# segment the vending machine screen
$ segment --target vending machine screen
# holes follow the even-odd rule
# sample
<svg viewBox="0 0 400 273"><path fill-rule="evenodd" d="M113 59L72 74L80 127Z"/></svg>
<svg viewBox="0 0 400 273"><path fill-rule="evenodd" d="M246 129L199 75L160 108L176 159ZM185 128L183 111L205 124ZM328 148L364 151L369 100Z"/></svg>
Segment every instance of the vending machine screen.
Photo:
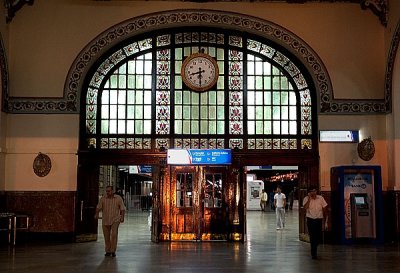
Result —
<svg viewBox="0 0 400 273"><path fill-rule="evenodd" d="M365 199L363 196L356 196L355 199L355 204L358 205L364 205L366 204Z"/></svg>

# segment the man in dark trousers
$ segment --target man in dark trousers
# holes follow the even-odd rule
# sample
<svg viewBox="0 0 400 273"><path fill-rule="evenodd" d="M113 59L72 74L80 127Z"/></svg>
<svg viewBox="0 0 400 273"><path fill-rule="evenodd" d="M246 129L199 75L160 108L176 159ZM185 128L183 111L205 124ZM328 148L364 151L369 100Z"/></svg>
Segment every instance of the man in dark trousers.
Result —
<svg viewBox="0 0 400 273"><path fill-rule="evenodd" d="M327 204L325 200L322 196L317 194L317 186L310 186L308 190L308 194L303 200L303 205L306 212L307 227L310 239L311 249L311 255L312 259L317 259L317 247L321 240L322 236L322 226L325 222L326 216L326 212Z"/></svg>

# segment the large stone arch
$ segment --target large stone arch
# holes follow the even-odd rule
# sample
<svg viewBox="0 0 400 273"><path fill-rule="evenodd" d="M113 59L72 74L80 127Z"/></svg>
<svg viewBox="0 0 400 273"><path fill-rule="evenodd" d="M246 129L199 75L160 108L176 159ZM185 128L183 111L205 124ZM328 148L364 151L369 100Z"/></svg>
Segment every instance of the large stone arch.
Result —
<svg viewBox="0 0 400 273"><path fill-rule="evenodd" d="M171 11L155 13L127 20L116 25L99 35L90 43L86 47L74 62L76 68L73 74L69 75L71 85L66 87L66 92L71 92L76 93L83 89L83 78L98 57L116 44L132 36L159 29L178 27L197 26L201 25L225 28L248 32L265 38L283 47L298 58L307 69L319 94L323 93L323 96L317 94L317 98L327 102L331 96L332 89L329 76L322 62L315 52L301 39L286 29L268 21L253 17L241 14L221 11L201 10L174 10Z"/></svg>
<svg viewBox="0 0 400 273"><path fill-rule="evenodd" d="M96 37L84 48L73 62L66 79L63 98L41 98L37 99L5 96L7 100L4 105L5 111L13 113L79 113L80 107L80 97L86 75L95 61L111 47L128 38L146 32L163 28L200 25L209 26L216 26L249 32L270 40L283 47L297 57L303 64L311 76L317 92L318 108L318 113L361 114L388 113L391 109L391 93L386 83L385 99L381 100L334 100L332 86L327 70L317 54L306 42L290 31L272 22L251 16L232 12L198 9L200 10L172 10L149 14L129 19L111 27ZM387 75L387 79L392 77Z"/></svg>

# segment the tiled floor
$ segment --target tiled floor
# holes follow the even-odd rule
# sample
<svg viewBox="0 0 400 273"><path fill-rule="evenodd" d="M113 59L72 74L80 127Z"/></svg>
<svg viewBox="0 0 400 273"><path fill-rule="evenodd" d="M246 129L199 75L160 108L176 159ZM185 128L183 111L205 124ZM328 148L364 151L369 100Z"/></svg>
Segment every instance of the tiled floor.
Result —
<svg viewBox="0 0 400 273"><path fill-rule="evenodd" d="M247 272L271 272L275 273L288 272L337 272L341 273L350 272L400 272L400 244L374 246L366 245L345 246L339 245L322 245L319 249L319 260L311 260L309 244L298 240L298 222L297 211L291 211L287 213L287 223L284 231L275 231L275 216L273 212L262 213L258 211L248 212L248 241L244 243L207 242L199 243L191 242L167 243L151 244L149 226L150 220L148 212L136 211L130 211L125 223L120 226L119 245L116 258L104 257L104 247L102 235L97 242L83 243L52 243L40 244L33 242L21 243L13 248L4 245L0 246L0 272L33 273L80 273L103 272L156 273L171 272L176 273Z"/></svg>

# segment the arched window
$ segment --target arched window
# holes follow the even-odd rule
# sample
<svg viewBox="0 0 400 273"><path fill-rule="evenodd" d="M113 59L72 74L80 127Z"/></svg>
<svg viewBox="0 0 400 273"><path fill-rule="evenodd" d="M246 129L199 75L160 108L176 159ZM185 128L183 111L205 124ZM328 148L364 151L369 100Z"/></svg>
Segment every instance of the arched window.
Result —
<svg viewBox="0 0 400 273"><path fill-rule="evenodd" d="M314 147L315 134L312 129L312 109L311 86L300 68L301 64L288 52L268 41L240 32L230 32L209 28L191 28L183 30L169 30L162 33L151 33L144 37L134 39L121 44L105 57L90 78L86 94L86 137L89 147L100 149L120 149L153 150L163 148L190 148L194 149L235 148L251 150L293 150ZM203 52L214 58L218 65L219 75L217 83L209 90L202 92L196 92L187 87L182 80L181 73L182 64L187 57L197 52Z"/></svg>

